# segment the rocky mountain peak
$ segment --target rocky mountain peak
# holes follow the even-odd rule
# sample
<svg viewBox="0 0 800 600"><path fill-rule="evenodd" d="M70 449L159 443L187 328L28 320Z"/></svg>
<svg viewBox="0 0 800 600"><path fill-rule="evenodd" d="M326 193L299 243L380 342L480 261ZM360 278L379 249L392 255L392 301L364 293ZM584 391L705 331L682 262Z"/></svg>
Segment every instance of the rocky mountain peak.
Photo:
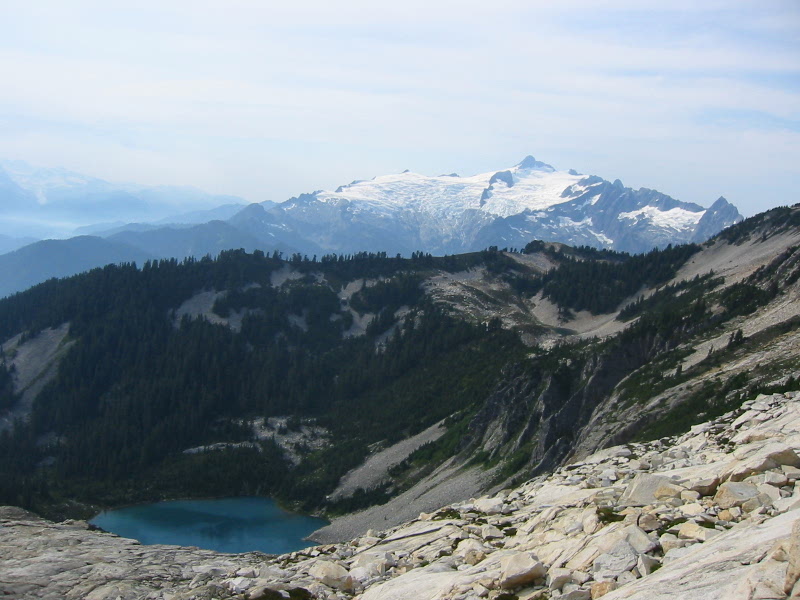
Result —
<svg viewBox="0 0 800 600"><path fill-rule="evenodd" d="M517 168L523 170L538 170L555 171L555 168L548 164L537 160L532 156L532 155L528 155L521 161L516 165Z"/></svg>

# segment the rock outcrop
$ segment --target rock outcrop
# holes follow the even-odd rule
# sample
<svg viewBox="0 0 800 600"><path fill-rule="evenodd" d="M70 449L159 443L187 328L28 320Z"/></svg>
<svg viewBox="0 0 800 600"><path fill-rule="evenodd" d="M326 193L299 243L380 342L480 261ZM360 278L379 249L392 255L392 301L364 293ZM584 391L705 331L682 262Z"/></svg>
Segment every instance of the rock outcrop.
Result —
<svg viewBox="0 0 800 600"><path fill-rule="evenodd" d="M800 392L762 396L745 403L742 408L676 437L609 448L500 494L448 506L385 532L371 532L348 543L317 546L278 557L254 553L228 555L191 548L146 545L93 530L81 522L53 523L11 506L0 510L0 594L15 598L84 598L91 600L238 598L249 600L291 598L382 600L416 600L539 599L586 600L595 598L644 600L800 598Z"/></svg>

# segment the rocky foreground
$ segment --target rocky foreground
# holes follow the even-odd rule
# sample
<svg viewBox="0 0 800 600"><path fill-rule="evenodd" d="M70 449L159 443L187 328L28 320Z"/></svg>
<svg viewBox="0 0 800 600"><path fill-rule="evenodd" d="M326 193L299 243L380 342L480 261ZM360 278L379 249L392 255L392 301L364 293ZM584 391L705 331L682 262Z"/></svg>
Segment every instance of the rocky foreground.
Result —
<svg viewBox="0 0 800 600"><path fill-rule="evenodd" d="M254 553L231 555L174 546L146 546L107 533L89 530L85 522L51 523L14 507L0 508L0 595L16 599L43 598L102 600L157 599L172 600L240 598L245 600L295 598L380 600L489 599L505 600L666 599L767 599L800 598L800 392L756 397L737 410L679 437L609 448L511 491L450 506L385 532L371 532L348 543L318 546L278 557Z"/></svg>

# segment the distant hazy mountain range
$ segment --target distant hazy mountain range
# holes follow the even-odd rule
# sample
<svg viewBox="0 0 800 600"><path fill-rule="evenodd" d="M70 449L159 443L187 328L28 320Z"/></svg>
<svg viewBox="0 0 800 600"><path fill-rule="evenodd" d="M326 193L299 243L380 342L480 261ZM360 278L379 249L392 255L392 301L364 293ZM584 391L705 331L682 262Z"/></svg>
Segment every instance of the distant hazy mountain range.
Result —
<svg viewBox="0 0 800 600"><path fill-rule="evenodd" d="M491 246L519 248L535 239L639 253L672 244L704 240L742 218L737 209L721 197L708 208L676 200L655 190L626 188L621 182L556 169L529 156L511 168L465 177L456 174L429 176L406 172L346 184L333 191L306 193L280 203L266 202L243 206L241 198L209 195L191 188L153 187L111 183L60 169L35 169L21 162L0 162L0 234L16 223L11 232L36 234L21 223L83 223L74 232L102 238L105 250L98 251L99 240L91 243L84 237L53 244L40 242L0 258L0 296L54 276L64 276L114 261L139 261L149 257L177 257L214 255L227 248L313 255L378 251L408 255L419 250L437 255L475 251ZM216 208L174 214L175 204L205 206L216 203ZM0 251L22 246L26 240L0 238ZM52 252L62 253L58 260L49 259Z"/></svg>
<svg viewBox="0 0 800 600"><path fill-rule="evenodd" d="M245 200L234 196L213 195L191 187L163 186L149 186L127 183L114 183L59 168L37 168L23 161L0 161L0 233L12 236L51 237L62 237L70 233L87 233L75 229L89 224L112 221L121 224L138 221L154 221L190 210L215 208L226 204L243 205ZM197 222L204 222L221 216L209 216ZM185 218L198 218L190 212Z"/></svg>

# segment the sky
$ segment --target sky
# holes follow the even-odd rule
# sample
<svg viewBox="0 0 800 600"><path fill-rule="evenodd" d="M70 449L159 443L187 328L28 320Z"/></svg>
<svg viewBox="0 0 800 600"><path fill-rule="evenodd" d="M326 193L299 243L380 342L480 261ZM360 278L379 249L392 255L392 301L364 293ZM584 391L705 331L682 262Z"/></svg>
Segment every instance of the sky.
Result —
<svg viewBox="0 0 800 600"><path fill-rule="evenodd" d="M405 169L432 175L454 172L466 175L508 168L529 154L554 166L654 189L707 207L722 194L746 215L800 201L800 1L649 1L411 0L390 3L361 0L275 2L232 0L221 2L153 2L0 0L0 158L25 160L39 166L62 167L113 181L196 186L212 193L240 195L249 201L281 201L298 194Z"/></svg>

